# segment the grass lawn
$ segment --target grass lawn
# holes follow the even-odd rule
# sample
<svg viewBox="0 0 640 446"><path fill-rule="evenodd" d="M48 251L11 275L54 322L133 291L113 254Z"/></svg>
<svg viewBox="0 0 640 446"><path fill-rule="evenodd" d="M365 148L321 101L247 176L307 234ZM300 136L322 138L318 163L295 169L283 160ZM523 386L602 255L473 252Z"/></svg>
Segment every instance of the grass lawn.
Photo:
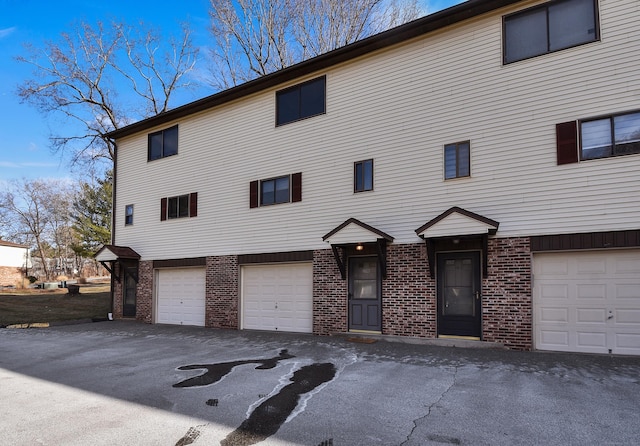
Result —
<svg viewBox="0 0 640 446"><path fill-rule="evenodd" d="M94 318L106 318L110 310L110 294L108 285L80 285L80 295L69 296L66 289L50 290L6 290L0 291L0 326L27 323L43 323L55 321Z"/></svg>

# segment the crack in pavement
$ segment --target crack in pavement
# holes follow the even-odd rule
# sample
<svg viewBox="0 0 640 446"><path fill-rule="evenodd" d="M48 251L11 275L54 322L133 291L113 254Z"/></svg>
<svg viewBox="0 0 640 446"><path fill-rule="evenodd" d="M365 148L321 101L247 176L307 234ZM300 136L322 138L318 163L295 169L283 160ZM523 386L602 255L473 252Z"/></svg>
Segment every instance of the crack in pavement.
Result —
<svg viewBox="0 0 640 446"><path fill-rule="evenodd" d="M456 383L458 370L458 365L454 366L454 371L452 381L448 387L442 393L436 401L429 405L428 410L426 414L413 420L413 426L407 437L399 446L402 446L409 442L414 433L418 426L418 422L424 420L430 416L432 410L445 396L453 387ZM448 438L444 442L456 444L460 444L459 439ZM444 437L438 436L433 436L432 440L437 441L443 442ZM457 442L452 441L457 439Z"/></svg>

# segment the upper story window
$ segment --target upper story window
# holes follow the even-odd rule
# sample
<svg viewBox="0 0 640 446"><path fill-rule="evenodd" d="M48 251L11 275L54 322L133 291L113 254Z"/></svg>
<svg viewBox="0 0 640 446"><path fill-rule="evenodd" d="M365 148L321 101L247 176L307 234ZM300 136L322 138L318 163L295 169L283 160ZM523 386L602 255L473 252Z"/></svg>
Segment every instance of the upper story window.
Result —
<svg viewBox="0 0 640 446"><path fill-rule="evenodd" d="M370 160L361 161L354 163L354 192L358 192L369 191L373 190L373 159L368 159Z"/></svg>
<svg viewBox="0 0 640 446"><path fill-rule="evenodd" d="M174 155L178 153L178 125L154 133L148 134L148 161L150 161Z"/></svg>
<svg viewBox="0 0 640 446"><path fill-rule="evenodd" d="M316 79L276 92L276 125L283 125L295 121L325 113L325 107L326 77L323 76Z"/></svg>
<svg viewBox="0 0 640 446"><path fill-rule="evenodd" d="M125 208L125 225L132 225L133 223L133 210L134 208L132 204L130 205L126 205Z"/></svg>
<svg viewBox="0 0 640 446"><path fill-rule="evenodd" d="M640 111L635 112L610 116L594 119L580 121L580 138L581 144L580 159L584 160L609 157L636 153L640 153Z"/></svg>
<svg viewBox="0 0 640 446"><path fill-rule="evenodd" d="M277 178L268 180L264 180L260 182L260 206L289 202L290 198L290 177L287 176Z"/></svg>
<svg viewBox="0 0 640 446"><path fill-rule="evenodd" d="M445 179L449 179L470 176L470 142L467 141L444 145L444 171Z"/></svg>
<svg viewBox="0 0 640 446"><path fill-rule="evenodd" d="M503 22L504 48L504 63L509 63L595 41L599 39L597 16L596 0L555 0L505 17Z"/></svg>
<svg viewBox="0 0 640 446"><path fill-rule="evenodd" d="M250 207L253 208L260 206L292 202L299 202L302 198L302 191L301 172L289 175L268 179L250 182Z"/></svg>
<svg viewBox="0 0 640 446"><path fill-rule="evenodd" d="M164 198L161 199L161 221L169 219L173 219L189 217L197 217L197 203L198 193L191 193L183 195Z"/></svg>

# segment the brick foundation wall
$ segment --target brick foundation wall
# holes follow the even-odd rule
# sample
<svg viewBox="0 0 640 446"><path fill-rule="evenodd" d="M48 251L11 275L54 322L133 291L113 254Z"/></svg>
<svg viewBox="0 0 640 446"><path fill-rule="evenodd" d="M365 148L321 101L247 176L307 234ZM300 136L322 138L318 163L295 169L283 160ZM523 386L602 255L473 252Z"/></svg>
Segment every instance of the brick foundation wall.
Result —
<svg viewBox="0 0 640 446"><path fill-rule="evenodd" d="M328 335L333 332L347 332L347 285L346 280L342 279L332 250L314 250L313 261L313 334Z"/></svg>
<svg viewBox="0 0 640 446"><path fill-rule="evenodd" d="M114 278L112 282L113 284L113 318L123 318L123 289L124 283L121 281L119 281ZM121 277L122 273L122 269L119 263L116 263L114 269L114 277Z"/></svg>
<svg viewBox="0 0 640 446"><path fill-rule="evenodd" d="M138 267L138 281L136 289L136 320L142 321L146 323L153 323L153 261L140 261Z"/></svg>
<svg viewBox="0 0 640 446"><path fill-rule="evenodd" d="M387 246L387 275L382 284L382 333L392 335L432 338L436 336L436 302L435 281L429 277L425 243L392 245Z"/></svg>
<svg viewBox="0 0 640 446"><path fill-rule="evenodd" d="M483 318L483 339L487 341L500 342L511 349L522 350L530 350L532 346L532 302L530 242L528 237L522 238L503 238L489 239L488 260L488 278L483 279L483 300L482 304Z"/></svg>
<svg viewBox="0 0 640 446"><path fill-rule="evenodd" d="M205 323L206 327L237 329L239 328L239 269L237 256L232 255L226 256L206 257L206 306Z"/></svg>
<svg viewBox="0 0 640 446"><path fill-rule="evenodd" d="M12 267L0 266L0 286L15 286L22 283L22 279L24 278L24 270L19 267Z"/></svg>

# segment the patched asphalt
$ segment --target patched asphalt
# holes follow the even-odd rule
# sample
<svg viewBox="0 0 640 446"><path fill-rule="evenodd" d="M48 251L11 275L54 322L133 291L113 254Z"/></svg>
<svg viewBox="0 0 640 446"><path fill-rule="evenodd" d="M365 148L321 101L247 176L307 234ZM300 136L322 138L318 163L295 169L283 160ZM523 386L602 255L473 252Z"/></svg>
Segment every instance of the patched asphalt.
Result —
<svg viewBox="0 0 640 446"><path fill-rule="evenodd" d="M148 445L301 445L324 446L351 445L636 445L640 436L640 358L447 347L389 342L352 342L349 338L152 325L129 321L111 321L45 328L0 329L0 445L104 445L125 444Z"/></svg>

